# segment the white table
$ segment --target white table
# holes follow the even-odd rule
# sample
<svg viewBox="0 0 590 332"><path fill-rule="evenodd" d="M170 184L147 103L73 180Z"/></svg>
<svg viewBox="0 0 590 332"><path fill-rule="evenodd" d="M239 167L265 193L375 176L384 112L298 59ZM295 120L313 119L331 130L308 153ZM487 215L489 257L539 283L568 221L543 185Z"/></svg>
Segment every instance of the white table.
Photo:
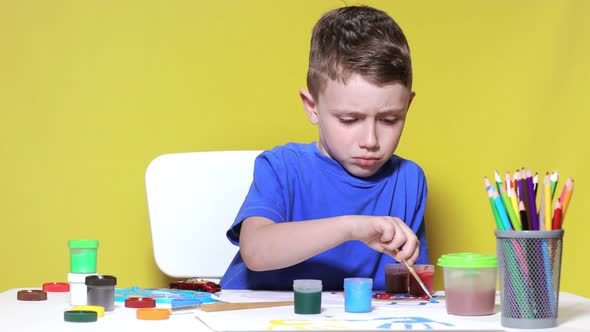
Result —
<svg viewBox="0 0 590 332"><path fill-rule="evenodd" d="M114 311L105 313L105 316L92 323L71 323L63 321L63 312L69 309L69 293L48 293L48 300L36 302L16 300L17 288L0 293L0 331L42 331L46 332L59 331L122 331L122 330L147 332L152 331L171 331L175 332L186 331L212 331L209 327L195 317L195 313L176 314L171 316L169 320L155 321L143 321L135 318L135 309L126 308L117 303ZM590 331L590 299L562 292L559 299L559 327L551 329L544 329L541 331ZM447 315L443 305L436 308L439 316L453 320L462 318L464 322L472 321L474 330L481 324L498 331L515 331L511 329L503 329L500 323L500 312L490 316L469 317L465 318ZM221 317L229 321L243 320L245 322L251 321L257 316L276 314L278 308L270 308L210 313L200 313L208 315L212 314L217 315L217 321ZM344 313L343 305L333 302L335 294L324 294L322 303L323 313ZM403 318L405 313L422 310L416 306L411 307L402 305L395 307L391 306L387 308L376 306L374 312L381 310L388 310L392 314ZM251 296L252 291L238 291L224 290L222 294L242 296L241 295ZM422 329L418 325L409 328L400 324L390 327L390 330ZM450 327L439 326L435 324L430 327L436 330L454 330ZM280 310L292 313L292 307L284 307ZM280 325L273 328L280 329Z"/></svg>

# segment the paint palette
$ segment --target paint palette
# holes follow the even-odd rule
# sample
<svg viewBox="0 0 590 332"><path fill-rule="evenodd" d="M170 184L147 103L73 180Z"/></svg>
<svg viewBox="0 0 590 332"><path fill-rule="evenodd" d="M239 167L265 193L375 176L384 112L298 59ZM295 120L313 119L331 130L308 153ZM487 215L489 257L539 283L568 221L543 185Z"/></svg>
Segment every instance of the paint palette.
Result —
<svg viewBox="0 0 590 332"><path fill-rule="evenodd" d="M218 300L211 298L211 293L198 291L174 289L158 288L144 288L133 286L130 288L123 288L115 289L115 302L125 302L125 299L132 297L148 297L156 299L156 305L170 306L174 307L176 304L181 305L196 304L216 302Z"/></svg>
<svg viewBox="0 0 590 332"><path fill-rule="evenodd" d="M431 302L430 298L426 295L422 296L413 296L406 294L382 293L373 293L373 301L391 302L394 301L412 301L419 302L423 301L427 302ZM444 296L433 294L432 293L432 297L437 300L444 299Z"/></svg>

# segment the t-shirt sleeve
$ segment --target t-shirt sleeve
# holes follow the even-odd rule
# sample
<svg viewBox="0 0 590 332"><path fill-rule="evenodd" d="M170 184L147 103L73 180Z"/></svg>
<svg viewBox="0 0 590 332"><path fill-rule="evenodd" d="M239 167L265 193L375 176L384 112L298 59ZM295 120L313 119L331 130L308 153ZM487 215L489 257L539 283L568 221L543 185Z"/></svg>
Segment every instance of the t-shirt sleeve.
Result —
<svg viewBox="0 0 590 332"><path fill-rule="evenodd" d="M257 216L267 218L276 222L285 222L285 211L283 183L281 183L285 169L278 158L267 150L257 157L255 161L253 180L248 193L233 223L226 234L227 238L235 245L239 245L239 237L242 221L248 217Z"/></svg>

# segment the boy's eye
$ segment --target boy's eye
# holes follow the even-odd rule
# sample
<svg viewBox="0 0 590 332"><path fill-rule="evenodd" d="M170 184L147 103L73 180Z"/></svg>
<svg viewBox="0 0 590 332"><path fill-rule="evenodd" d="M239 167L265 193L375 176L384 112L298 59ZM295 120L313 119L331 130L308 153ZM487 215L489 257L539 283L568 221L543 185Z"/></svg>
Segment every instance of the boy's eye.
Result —
<svg viewBox="0 0 590 332"><path fill-rule="evenodd" d="M398 118L383 118L380 120L384 123L389 125L390 124L395 124L398 120Z"/></svg>
<svg viewBox="0 0 590 332"><path fill-rule="evenodd" d="M340 117L339 120L341 123L346 124L351 124L357 121L358 120L357 118L349 117Z"/></svg>

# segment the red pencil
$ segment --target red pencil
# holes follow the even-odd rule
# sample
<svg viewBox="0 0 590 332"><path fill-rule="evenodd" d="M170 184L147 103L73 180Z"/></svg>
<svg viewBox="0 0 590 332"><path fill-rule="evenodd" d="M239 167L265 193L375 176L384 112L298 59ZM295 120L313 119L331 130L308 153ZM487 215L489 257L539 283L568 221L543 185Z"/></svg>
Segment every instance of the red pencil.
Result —
<svg viewBox="0 0 590 332"><path fill-rule="evenodd" d="M561 202L558 200L555 205L555 208L552 223L552 228L553 230L557 230L561 229L562 219L562 213Z"/></svg>

